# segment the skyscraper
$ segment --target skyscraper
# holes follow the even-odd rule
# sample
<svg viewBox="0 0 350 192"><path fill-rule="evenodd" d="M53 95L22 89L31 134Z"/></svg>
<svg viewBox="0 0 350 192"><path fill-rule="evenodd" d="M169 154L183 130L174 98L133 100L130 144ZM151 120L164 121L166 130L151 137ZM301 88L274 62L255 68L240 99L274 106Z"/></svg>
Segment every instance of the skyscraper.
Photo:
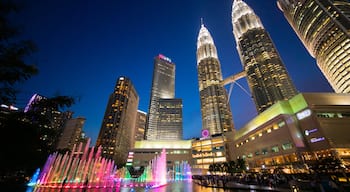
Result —
<svg viewBox="0 0 350 192"><path fill-rule="evenodd" d="M68 149L72 151L73 149L74 144L78 145L82 140L82 133L84 124L86 119L83 117L78 117L76 118L72 118L67 120L64 125L62 134L58 142L57 149Z"/></svg>
<svg viewBox="0 0 350 192"><path fill-rule="evenodd" d="M182 99L178 99L174 98L175 99L159 99L159 112L158 127L160 127L160 129L158 129L157 136L158 134L158 139L165 140L181 140L182 138L183 133L182 126Z"/></svg>
<svg viewBox="0 0 350 192"><path fill-rule="evenodd" d="M136 119L137 110L139 102L139 97L130 79L123 77L119 77L114 88L114 92L110 95L100 130L99 134L97 139L96 146L102 146L102 155L107 158L113 159L116 163L120 164L124 164L126 162L129 150L129 149L133 147L134 141L134 134Z"/></svg>
<svg viewBox="0 0 350 192"><path fill-rule="evenodd" d="M147 119L145 135L146 140L182 140L182 104L179 105L172 102L172 107L164 107L164 99L167 99L167 101L174 99L175 93L175 64L167 57L161 54L160 54L154 58L154 65L152 85L149 108ZM177 113L180 111L175 112L174 109L180 107L181 107L181 118L175 118L164 119L162 118L174 112ZM173 121L179 121L176 123ZM178 101L180 99L175 99Z"/></svg>
<svg viewBox="0 0 350 192"><path fill-rule="evenodd" d="M41 142L39 151L45 151L49 154L55 151L61 134L63 130L64 125L67 120L71 119L73 115L73 111L67 111L63 112L59 110L59 107L54 105L50 104L52 98L48 98L44 96L38 94L34 94L29 101L24 110L24 113L26 113L26 116L24 120L37 125L39 129L39 137Z"/></svg>
<svg viewBox="0 0 350 192"><path fill-rule="evenodd" d="M221 67L219 61L215 44L211 35L202 22L197 41L197 64L199 87L201 108L202 120L202 134L211 135L218 134L229 131L233 131L234 128L233 123L232 115L226 90L221 83L223 79L221 71Z"/></svg>
<svg viewBox="0 0 350 192"><path fill-rule="evenodd" d="M318 66L336 93L350 93L350 4L349 0L278 0L277 2L278 6L283 13L290 24L308 51L310 55L316 59Z"/></svg>
<svg viewBox="0 0 350 192"><path fill-rule="evenodd" d="M281 59L273 43L271 38L263 26L259 18L247 4L241 0L234 0L232 8L232 18L233 32L240 57L243 67L246 72L247 79L257 110L259 113L265 110L278 101L283 100L288 100L297 94L297 91L293 84Z"/></svg>
<svg viewBox="0 0 350 192"><path fill-rule="evenodd" d="M139 141L144 140L145 130L147 117L147 113L143 111L139 110L137 112L135 127L135 141Z"/></svg>

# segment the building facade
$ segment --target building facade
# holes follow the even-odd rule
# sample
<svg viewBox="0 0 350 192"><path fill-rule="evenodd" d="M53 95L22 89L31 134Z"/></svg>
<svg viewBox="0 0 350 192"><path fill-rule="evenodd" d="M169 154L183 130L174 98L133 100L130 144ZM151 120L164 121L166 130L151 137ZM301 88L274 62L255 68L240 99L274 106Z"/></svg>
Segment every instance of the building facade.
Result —
<svg viewBox="0 0 350 192"><path fill-rule="evenodd" d="M83 127L86 120L84 117L79 117L75 118L72 118L67 120L64 125L62 134L58 142L57 149L69 149L71 152L73 149L74 144L78 144L83 141L82 140Z"/></svg>
<svg viewBox="0 0 350 192"><path fill-rule="evenodd" d="M133 147L135 134L135 127L138 104L139 104L139 97L130 79L123 77L119 77L114 88L114 92L110 95L104 116L98 137L97 139L96 146L102 146L102 155L107 158L113 159L118 165L126 163L127 157L129 150Z"/></svg>
<svg viewBox="0 0 350 192"><path fill-rule="evenodd" d="M228 152L229 152L227 144L228 142L227 137L223 134L215 134L217 135L212 135L209 137L205 137L193 139L192 144L192 157L193 161L192 170L193 173L201 175L205 175L208 174L210 164L211 165L217 163L221 163L228 162L230 157Z"/></svg>
<svg viewBox="0 0 350 192"><path fill-rule="evenodd" d="M61 134L62 134L64 125L67 120L71 119L73 115L73 111L66 111L62 112L57 105L52 105L50 100L53 98L48 98L44 96L38 94L34 94L29 101L26 106L24 110L25 116L24 120L37 125L39 129L39 139L41 143L39 151L45 151L49 154L54 152L56 150Z"/></svg>
<svg viewBox="0 0 350 192"><path fill-rule="evenodd" d="M159 115L158 126L161 128L157 130L157 132L158 138L162 140L178 140L182 139L183 132L182 125L182 99L159 99Z"/></svg>
<svg viewBox="0 0 350 192"><path fill-rule="evenodd" d="M226 132L233 131L234 129L232 114L229 103L229 98L228 98L226 90L222 84L223 79L221 70L221 66L219 61L215 44L211 35L205 26L202 23L197 40L197 65L199 88L201 108L202 122L202 131L206 132L210 135L220 134Z"/></svg>
<svg viewBox="0 0 350 192"><path fill-rule="evenodd" d="M350 133L350 98L349 94L324 93L301 93L287 101L279 101L246 124L243 128L237 131L231 144L235 148L232 150L233 158L244 158L249 168L257 170L265 169L272 170L281 167L290 172L306 171L321 159L332 157L340 159L344 165L350 167L350 143L348 137Z"/></svg>
<svg viewBox="0 0 350 192"><path fill-rule="evenodd" d="M139 141L144 140L145 130L147 118L147 113L143 111L139 110L138 109L137 114L135 126L135 141Z"/></svg>
<svg viewBox="0 0 350 192"><path fill-rule="evenodd" d="M182 103L180 107L180 100L175 98L175 64L167 57L161 54L160 54L154 58L154 66L151 92L150 101L147 119L145 134L145 140L161 140L165 139L176 140L182 140ZM167 115L174 114L175 118L167 119L169 120L164 119ZM165 107L166 103L170 104L171 103L172 107ZM173 102L170 102L171 99L175 99ZM180 118L178 115L181 115L181 120Z"/></svg>
<svg viewBox="0 0 350 192"><path fill-rule="evenodd" d="M283 100L288 100L297 94L297 91L293 84L281 59L275 47L271 38L268 33L264 28L259 18L247 4L241 0L235 0L232 7L232 19L233 31L239 55L245 71L249 87L257 109L259 113L265 110L278 101Z"/></svg>
<svg viewBox="0 0 350 192"><path fill-rule="evenodd" d="M136 168L143 167L148 167L150 160L154 159L158 155L159 155L164 148L166 150L167 168L167 172L173 170L174 166L183 162L187 162L192 166L193 161L191 155L191 140L181 140L174 142L170 142L166 140L158 141L153 141L146 140L142 141L136 141L134 149L131 152L130 158L128 161L132 166Z"/></svg>
<svg viewBox="0 0 350 192"><path fill-rule="evenodd" d="M315 58L318 66L336 93L350 93L350 2L346 0L277 0L278 6L283 13L285 17L300 39L311 56Z"/></svg>

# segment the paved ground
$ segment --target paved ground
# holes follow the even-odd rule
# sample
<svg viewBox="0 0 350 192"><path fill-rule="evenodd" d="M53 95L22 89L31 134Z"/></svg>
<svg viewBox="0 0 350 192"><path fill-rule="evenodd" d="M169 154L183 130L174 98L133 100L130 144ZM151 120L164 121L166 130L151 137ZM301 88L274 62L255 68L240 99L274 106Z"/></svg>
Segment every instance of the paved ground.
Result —
<svg viewBox="0 0 350 192"><path fill-rule="evenodd" d="M219 185L201 184L193 180L195 182L200 185L208 187L218 188L235 189L253 190L260 191L274 191L287 192L291 192L291 190L288 185L281 187L272 187L256 185L248 185L234 182L230 182L226 183L225 187L223 187L222 183L217 184Z"/></svg>

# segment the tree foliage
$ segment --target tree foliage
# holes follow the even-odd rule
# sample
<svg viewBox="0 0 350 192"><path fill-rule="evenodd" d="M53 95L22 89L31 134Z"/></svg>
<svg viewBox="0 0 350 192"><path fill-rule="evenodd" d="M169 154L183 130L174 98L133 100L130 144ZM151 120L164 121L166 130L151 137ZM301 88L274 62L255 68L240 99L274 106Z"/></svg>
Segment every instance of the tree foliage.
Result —
<svg viewBox="0 0 350 192"><path fill-rule="evenodd" d="M227 173L232 175L235 173L240 172L244 172L246 169L246 163L244 159L237 159L237 161L231 161L227 162L215 163L209 165L209 169L208 171L214 174L221 173Z"/></svg>
<svg viewBox="0 0 350 192"><path fill-rule="evenodd" d="M19 7L15 4L10 1L5 1L1 0L0 3L0 104L11 104L15 103L16 99L16 95L19 91L14 88L15 84L27 80L38 73L38 70L36 66L27 62L25 59L37 50L35 44L30 40L22 40L19 38L21 34L19 28L11 25L8 18L10 14L18 11Z"/></svg>
<svg viewBox="0 0 350 192"><path fill-rule="evenodd" d="M74 104L74 98L67 96L56 96L56 97L45 99L34 104L34 108L38 109L25 113L21 111L0 111L0 127L1 131L0 138L0 147L2 162L0 168L0 175L4 176L18 172L23 172L28 176L33 173L36 168L42 167L48 156L57 147L51 143L50 138L57 139L62 130L58 129L52 129L53 120L49 113L44 114L43 111L59 111ZM27 80L38 73L38 69L35 65L28 62L28 57L37 50L35 44L30 40L20 40L21 32L19 28L12 25L9 18L10 15L17 12L19 8L16 4L8 0L0 0L0 104L12 105L16 103L16 96L19 92L15 87L16 84Z"/></svg>
<svg viewBox="0 0 350 192"><path fill-rule="evenodd" d="M0 151L4 154L2 158L2 163L0 169L0 173L9 173L20 170L30 174L37 168L43 166L48 156L54 151L56 151L56 145L51 141L56 141L62 130L63 129L52 129L52 117L46 115L40 110L32 110L25 113L20 111L8 113L0 113L0 128L3 132L0 136ZM66 96L57 96L59 97L50 98L42 100L34 105L43 109L61 110L74 104L74 99Z"/></svg>

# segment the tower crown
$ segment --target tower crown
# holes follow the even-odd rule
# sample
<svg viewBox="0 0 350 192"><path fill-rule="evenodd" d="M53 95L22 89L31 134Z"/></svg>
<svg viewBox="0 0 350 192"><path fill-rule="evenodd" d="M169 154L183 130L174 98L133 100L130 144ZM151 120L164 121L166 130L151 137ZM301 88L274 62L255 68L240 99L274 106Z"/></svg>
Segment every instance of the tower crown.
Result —
<svg viewBox="0 0 350 192"><path fill-rule="evenodd" d="M197 64L203 59L212 57L218 59L216 48L212 37L208 30L204 25L202 21L201 26L197 40Z"/></svg>
<svg viewBox="0 0 350 192"><path fill-rule="evenodd" d="M212 37L208 30L204 25L202 22L201 26L197 40L197 49L198 49L202 46L206 44L214 44L213 38Z"/></svg>
<svg viewBox="0 0 350 192"><path fill-rule="evenodd" d="M259 18L254 12L246 3L241 0L235 0L232 6L232 19L233 31L236 41L246 32L251 29L258 28L264 28Z"/></svg>

